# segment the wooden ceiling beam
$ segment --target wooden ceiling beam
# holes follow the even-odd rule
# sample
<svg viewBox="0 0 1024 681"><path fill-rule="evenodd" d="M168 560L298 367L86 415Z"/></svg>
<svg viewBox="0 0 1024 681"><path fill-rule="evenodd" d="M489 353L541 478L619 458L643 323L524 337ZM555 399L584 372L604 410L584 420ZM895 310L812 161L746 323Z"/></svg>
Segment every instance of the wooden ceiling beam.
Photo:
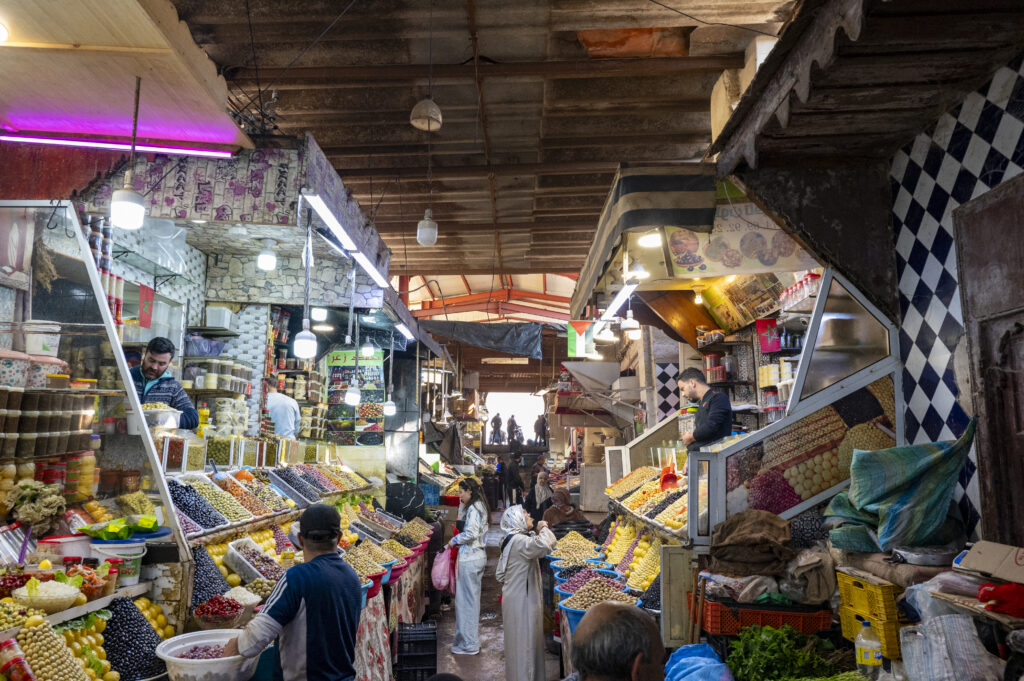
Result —
<svg viewBox="0 0 1024 681"><path fill-rule="evenodd" d="M539 78L550 79L633 78L703 72L717 72L744 67L743 54L718 56L641 59L562 60L534 62L480 63L477 70L472 62L461 64L424 64L348 65L324 67L259 68L259 78L262 83L273 82L276 90L325 89L340 87L357 87L373 84L379 87L394 83L427 82L432 78L435 84L450 82L471 82L478 78ZM229 83L235 87L253 88L257 85L255 69L245 67L227 71Z"/></svg>
<svg viewBox="0 0 1024 681"><path fill-rule="evenodd" d="M439 223L439 234L442 236L453 233L489 232L497 230L510 232L517 231L531 231L548 230L560 232L564 231L568 232L589 230L593 231L596 227L596 223L592 220L576 219L530 222L505 222L493 223L489 222L469 223L462 223L450 221L436 214L435 218ZM408 220L391 222L387 221L374 221L377 232L382 235L393 234L401 234L409 231L412 218Z"/></svg>
<svg viewBox="0 0 1024 681"><path fill-rule="evenodd" d="M400 264L393 261L388 273L393 276L397 276L412 273L418 275L423 271L429 271L430 275L439 276L464 274L469 275L490 275L496 271L490 267L468 267L463 264L442 262L435 262L431 264L418 264L413 267ZM568 268L581 266L585 258L562 258L560 262L553 262L549 264L542 264L536 263L525 265L505 268L502 272L516 274L526 274L557 273L562 272ZM578 265L567 261L575 261L579 260ZM570 276L569 273L561 276Z"/></svg>

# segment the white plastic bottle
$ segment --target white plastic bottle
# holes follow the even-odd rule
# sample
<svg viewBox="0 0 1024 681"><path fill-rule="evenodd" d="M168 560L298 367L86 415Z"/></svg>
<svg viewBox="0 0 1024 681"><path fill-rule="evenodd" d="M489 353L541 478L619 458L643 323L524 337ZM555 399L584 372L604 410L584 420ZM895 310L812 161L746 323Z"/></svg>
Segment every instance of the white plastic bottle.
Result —
<svg viewBox="0 0 1024 681"><path fill-rule="evenodd" d="M870 680L876 679L880 676L882 661L882 652L880 639L873 630L869 621L863 621L861 630L855 640L857 671Z"/></svg>

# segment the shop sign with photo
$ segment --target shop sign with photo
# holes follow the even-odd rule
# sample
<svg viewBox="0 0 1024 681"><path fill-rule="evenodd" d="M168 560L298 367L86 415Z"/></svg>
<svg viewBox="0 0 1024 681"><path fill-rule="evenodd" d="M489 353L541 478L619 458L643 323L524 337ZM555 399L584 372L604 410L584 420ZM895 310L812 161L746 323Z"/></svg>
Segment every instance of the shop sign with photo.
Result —
<svg viewBox="0 0 1024 681"><path fill-rule="evenodd" d="M674 276L682 278L710 277L771 272L800 271L819 266L817 262L786 233L754 204L748 202L718 205L713 230L708 234L684 227L668 225L664 227L665 238Z"/></svg>
<svg viewBox="0 0 1024 681"><path fill-rule="evenodd" d="M730 333L752 324L755 320L772 314L779 310L779 298L783 291L794 282L794 277L786 273L775 274L769 273L732 276L721 278L708 285L703 294L706 306L711 316L721 328Z"/></svg>
<svg viewBox="0 0 1024 681"><path fill-rule="evenodd" d="M334 444L352 447L356 446L379 448L383 453L383 404L386 400L383 364L383 351L377 348L371 358L359 356L358 369L355 362L357 350L338 350L330 352L326 360L328 376L327 410L328 440ZM361 393L360 403L354 406L346 404L344 400L346 390L353 384L359 385Z"/></svg>

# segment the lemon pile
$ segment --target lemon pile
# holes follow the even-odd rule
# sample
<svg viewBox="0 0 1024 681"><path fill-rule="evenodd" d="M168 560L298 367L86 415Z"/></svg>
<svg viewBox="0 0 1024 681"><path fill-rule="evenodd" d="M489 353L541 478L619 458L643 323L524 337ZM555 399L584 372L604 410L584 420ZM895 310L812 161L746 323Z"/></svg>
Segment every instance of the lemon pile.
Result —
<svg viewBox="0 0 1024 681"><path fill-rule="evenodd" d="M671 504L655 517L655 521L663 524L673 530L679 530L686 526L687 522L687 507L688 499L687 495L684 495Z"/></svg>
<svg viewBox="0 0 1024 681"><path fill-rule="evenodd" d="M174 636L175 632L174 627L169 624L166 617L163 613L161 605L151 602L148 598L140 597L133 602L134 604L144 616L161 638L165 640Z"/></svg>
<svg viewBox="0 0 1024 681"><path fill-rule="evenodd" d="M631 490L635 489L645 482L651 480L659 475L659 470L649 466L644 466L634 470L619 480L614 483L606 489L606 494L611 497L617 499Z"/></svg>
<svg viewBox="0 0 1024 681"><path fill-rule="evenodd" d="M634 589L645 591L651 584L660 572L660 551L662 543L660 539L654 538L652 542L644 539L639 542L633 554L633 560L625 574L627 578L627 586Z"/></svg>
<svg viewBox="0 0 1024 681"><path fill-rule="evenodd" d="M629 524L621 521L621 517L614 533L614 537L608 548L606 561L614 565L621 561L637 536L636 528Z"/></svg>

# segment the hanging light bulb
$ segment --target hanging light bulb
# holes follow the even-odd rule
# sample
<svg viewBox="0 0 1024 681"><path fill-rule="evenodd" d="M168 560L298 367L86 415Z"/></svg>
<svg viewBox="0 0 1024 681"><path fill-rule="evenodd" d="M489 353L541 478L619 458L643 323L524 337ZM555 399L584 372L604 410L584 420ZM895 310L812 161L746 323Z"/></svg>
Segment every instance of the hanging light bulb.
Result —
<svg viewBox="0 0 1024 681"><path fill-rule="evenodd" d="M112 193L111 200L111 223L116 227L126 230L137 230L142 227L145 216L145 202L144 197L134 190L132 184L132 170L134 166L134 153L135 149L141 84L141 77L136 77L134 96L134 106L132 124L132 135L131 148L123 188Z"/></svg>
<svg viewBox="0 0 1024 681"><path fill-rule="evenodd" d="M596 341L607 342L617 342L619 339L614 333L609 326L606 326L594 337Z"/></svg>
<svg viewBox="0 0 1024 681"><path fill-rule="evenodd" d="M132 173L129 169L125 175L125 182L123 188L113 192L111 200L111 223L116 227L126 230L137 230L142 227L146 212L144 198L132 188Z"/></svg>
<svg viewBox="0 0 1024 681"><path fill-rule="evenodd" d="M257 258L257 267L264 271L271 271L276 268L277 260L277 256L273 249L277 242L272 239L263 239L262 241L264 248L259 254Z"/></svg>
<svg viewBox="0 0 1024 681"><path fill-rule="evenodd" d="M315 307L311 309L310 314L312 321L321 322L326 321L328 312L326 308Z"/></svg>
<svg viewBox="0 0 1024 681"><path fill-rule="evenodd" d="M639 322L635 320L631 309L628 309L626 318L621 322L620 327L627 339L632 340L639 340L641 336L641 330Z"/></svg>
<svg viewBox="0 0 1024 681"><path fill-rule="evenodd" d="M410 115L410 122L412 126L420 130L428 132L433 132L437 131L442 127L443 117L440 107L429 97L419 101L414 107Z"/></svg>
<svg viewBox="0 0 1024 681"><path fill-rule="evenodd" d="M702 286L694 286L693 290L695 294L693 300L695 304L699 305L703 304L704 300L701 292L703 288Z"/></svg>
<svg viewBox="0 0 1024 681"><path fill-rule="evenodd" d="M366 358L372 358L375 353L375 348L369 340L366 340L360 349L360 353L361 357Z"/></svg>
<svg viewBox="0 0 1024 681"><path fill-rule="evenodd" d="M638 240L638 245L645 248L653 248L661 246L662 240L661 235L657 230L643 235Z"/></svg>
<svg viewBox="0 0 1024 681"><path fill-rule="evenodd" d="M359 386L355 384L351 384L347 389L344 395L344 403L350 406L358 406L361 400L361 392Z"/></svg>
<svg viewBox="0 0 1024 681"><path fill-rule="evenodd" d="M397 412L397 408L396 403L392 399L392 397L389 393L387 400L383 405L383 414L386 416L394 416Z"/></svg>
<svg viewBox="0 0 1024 681"><path fill-rule="evenodd" d="M422 246L432 246L436 244L438 235L438 224L432 217L432 210L428 208L425 211L423 219L419 221L417 226L416 241Z"/></svg>
<svg viewBox="0 0 1024 681"><path fill-rule="evenodd" d="M302 324L303 328L295 337L293 345L293 351L296 357L302 359L307 359L314 358L317 353L317 340L315 335L310 329L310 323L308 319L304 319Z"/></svg>

